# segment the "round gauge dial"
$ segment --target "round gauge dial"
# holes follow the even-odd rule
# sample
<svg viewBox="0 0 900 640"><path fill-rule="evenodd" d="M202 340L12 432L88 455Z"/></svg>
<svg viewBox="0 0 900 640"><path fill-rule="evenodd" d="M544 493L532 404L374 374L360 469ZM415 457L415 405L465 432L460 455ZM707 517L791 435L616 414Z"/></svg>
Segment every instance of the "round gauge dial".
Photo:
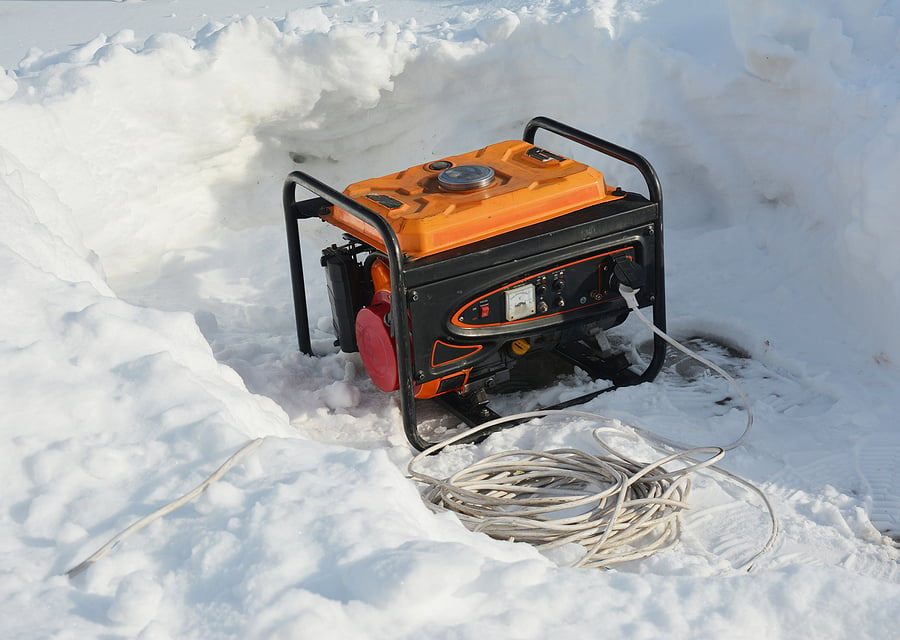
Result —
<svg viewBox="0 0 900 640"><path fill-rule="evenodd" d="M513 321L533 315L536 310L535 286L529 283L508 289L504 292L505 298L505 313L507 321Z"/></svg>

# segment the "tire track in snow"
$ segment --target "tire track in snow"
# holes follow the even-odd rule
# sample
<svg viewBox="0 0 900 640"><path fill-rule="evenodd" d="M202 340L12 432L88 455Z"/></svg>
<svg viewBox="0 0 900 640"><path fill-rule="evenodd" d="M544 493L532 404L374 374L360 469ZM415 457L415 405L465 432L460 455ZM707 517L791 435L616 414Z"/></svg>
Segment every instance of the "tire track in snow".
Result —
<svg viewBox="0 0 900 640"><path fill-rule="evenodd" d="M879 441L866 440L860 447L855 458L855 470L867 490L870 500L866 505L871 522L878 530L892 539L896 545L900 545L900 489L900 468L897 463L900 459L900 444L889 444Z"/></svg>

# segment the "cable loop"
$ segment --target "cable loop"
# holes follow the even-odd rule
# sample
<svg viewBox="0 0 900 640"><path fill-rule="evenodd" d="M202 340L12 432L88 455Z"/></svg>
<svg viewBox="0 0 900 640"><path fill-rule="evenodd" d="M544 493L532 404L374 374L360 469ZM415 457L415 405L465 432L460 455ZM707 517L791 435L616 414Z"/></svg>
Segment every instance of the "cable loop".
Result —
<svg viewBox="0 0 900 640"><path fill-rule="evenodd" d="M545 550L576 542L586 549L576 566L604 568L613 564L642 558L674 545L680 534L680 515L688 506L692 474L707 468L756 493L761 498L771 522L771 532L763 548L740 568L750 571L756 560L773 546L779 530L773 508L763 492L749 482L714 465L746 439L754 422L749 399L735 379L720 367L687 348L654 326L638 309L637 291L623 285L619 289L631 311L651 330L679 350L720 374L732 385L744 404L747 418L744 429L735 441L720 447L692 447L662 437L635 426L629 426L616 419L574 410L542 410L501 417L457 434L422 451L408 463L409 476L425 485L422 497L434 511L453 511L467 528L499 539L528 542ZM547 452L520 450L491 455L442 480L415 469L421 461L451 445L506 423L555 416L584 418L600 424L593 432L594 439L608 455L599 456L573 449L557 449ZM601 436L611 432L645 442L665 455L651 462L636 461L612 448Z"/></svg>
<svg viewBox="0 0 900 640"><path fill-rule="evenodd" d="M414 469L427 453L418 455L409 465L410 475L427 486L423 498L435 509L453 511L468 528L500 539L528 542L542 549L551 549L575 542L586 549L577 567L603 567L649 555L674 544L679 534L678 514L687 508L691 474L712 465L723 457L724 451L717 447L696 448L666 455L650 463L635 460L615 451L595 433L595 438L610 455L599 456L574 449L557 449L549 451L515 450L489 456L466 467L445 480L436 479Z"/></svg>

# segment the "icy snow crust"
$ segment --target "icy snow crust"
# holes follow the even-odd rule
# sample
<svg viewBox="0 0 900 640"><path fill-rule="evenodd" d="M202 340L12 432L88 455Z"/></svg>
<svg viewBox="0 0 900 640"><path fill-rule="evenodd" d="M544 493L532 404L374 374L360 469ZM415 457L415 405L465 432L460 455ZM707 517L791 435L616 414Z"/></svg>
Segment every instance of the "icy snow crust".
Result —
<svg viewBox="0 0 900 640"><path fill-rule="evenodd" d="M900 603L898 461L900 258L896 204L900 195L900 45L897 1L748 0L735 2L621 0L435 4L433 2L271 3L269 11L238 2L203 5L234 18L187 18L179 3L0 3L3 38L52 4L82 30L79 10L131 24L73 47L63 34L53 49L22 51L0 71L0 290L0 438L4 485L0 515L0 611L5 637L112 638L482 638L607 637L886 638L895 634ZM317 252L338 234L317 222L303 227L316 359L297 354L280 207L281 180L297 166L337 186L519 135L526 120L546 114L637 150L658 168L666 197L670 326L677 337L707 336L751 357L710 351L738 375L755 403L757 426L747 445L726 457L726 466L763 487L774 501L784 530L775 549L748 575L733 570L765 538L765 519L750 495L708 479L698 484L680 548L610 572L571 570L525 545L491 540L427 509L404 473L409 456L394 399L371 385L356 355L336 354ZM737 434L743 417L721 382L673 363L655 383L602 396L585 407L696 444L727 443ZM147 528L71 582L61 574L132 522L192 488L251 437L271 437L195 502ZM475 455L515 447L591 446L587 420L515 429L432 463L447 472ZM504 400L506 412L575 396L592 385L577 376L536 395ZM613 182L638 190L640 178L547 135L542 144L600 166ZM157 13L181 10L180 33L168 33Z"/></svg>

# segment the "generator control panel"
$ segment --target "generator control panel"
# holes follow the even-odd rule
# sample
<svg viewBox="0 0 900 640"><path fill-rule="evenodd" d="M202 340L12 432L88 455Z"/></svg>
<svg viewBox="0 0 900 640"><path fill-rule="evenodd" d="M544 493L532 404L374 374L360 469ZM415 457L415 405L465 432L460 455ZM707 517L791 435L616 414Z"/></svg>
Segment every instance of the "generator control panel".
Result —
<svg viewBox="0 0 900 640"><path fill-rule="evenodd" d="M593 306L617 297L618 293L611 284L612 271L616 259L636 260L636 247L628 246L541 271L474 298L458 309L451 320L452 325L462 328L484 328L510 324L521 324Z"/></svg>

